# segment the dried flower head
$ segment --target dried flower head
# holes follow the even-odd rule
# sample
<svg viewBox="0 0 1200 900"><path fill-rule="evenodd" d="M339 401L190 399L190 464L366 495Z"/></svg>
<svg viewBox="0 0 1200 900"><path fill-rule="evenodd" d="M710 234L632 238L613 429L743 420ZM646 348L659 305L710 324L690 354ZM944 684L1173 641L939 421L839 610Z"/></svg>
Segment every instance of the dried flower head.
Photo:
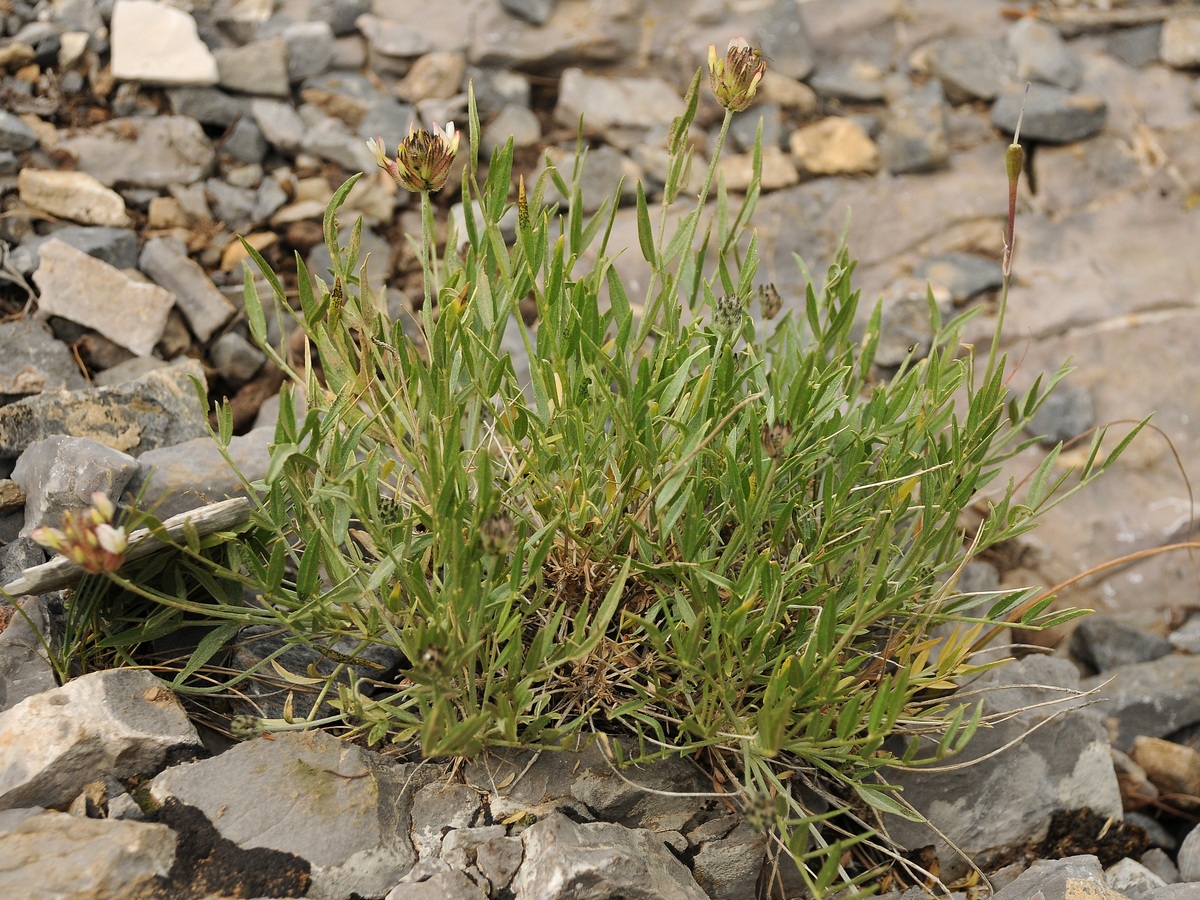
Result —
<svg viewBox="0 0 1200 900"><path fill-rule="evenodd" d="M730 41L724 60L718 57L715 45L710 45L708 64L711 88L719 103L732 112L739 112L746 109L756 92L767 66L766 57L757 48L752 48L744 38L739 37Z"/></svg>
<svg viewBox="0 0 1200 900"><path fill-rule="evenodd" d="M735 295L723 295L716 299L713 309L712 320L712 325L717 332L727 337L734 335L741 327L745 315L743 300Z"/></svg>
<svg viewBox="0 0 1200 900"><path fill-rule="evenodd" d="M442 129L435 122L432 131L419 130L410 124L409 134L400 145L396 156L393 160L386 155L382 138L369 139L367 143L379 166L389 173L398 185L412 192L437 191L444 187L458 149L460 136L451 121Z"/></svg>
<svg viewBox="0 0 1200 900"><path fill-rule="evenodd" d="M127 546L125 529L111 525L116 510L112 502L103 492L94 492L91 498L91 506L82 510L65 512L60 528L40 527L31 532L31 538L39 544L63 555L88 572L94 574L116 571L123 563Z"/></svg>
<svg viewBox="0 0 1200 900"><path fill-rule="evenodd" d="M480 531L480 536L484 552L492 556L502 556L512 551L516 545L516 533L512 519L505 512L486 517L481 524Z"/></svg>
<svg viewBox="0 0 1200 900"><path fill-rule="evenodd" d="M764 423L761 430L760 437L762 446L767 455L772 458L778 458L783 454L784 450L792 435L791 426L784 422L777 422L769 425Z"/></svg>
<svg viewBox="0 0 1200 900"><path fill-rule="evenodd" d="M777 316L782 308L782 300L777 289L773 283L768 283L758 287L758 294L761 313L764 319L771 320Z"/></svg>

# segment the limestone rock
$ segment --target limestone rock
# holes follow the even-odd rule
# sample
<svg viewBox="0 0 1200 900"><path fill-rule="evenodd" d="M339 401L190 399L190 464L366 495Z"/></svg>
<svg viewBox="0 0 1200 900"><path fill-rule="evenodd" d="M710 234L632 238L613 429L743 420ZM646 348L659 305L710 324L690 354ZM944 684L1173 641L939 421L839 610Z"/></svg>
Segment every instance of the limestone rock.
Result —
<svg viewBox="0 0 1200 900"><path fill-rule="evenodd" d="M803 169L815 175L866 173L875 172L881 163L879 149L859 123L851 119L842 117L828 117L816 123L797 129L789 138L791 152Z"/></svg>
<svg viewBox="0 0 1200 900"><path fill-rule="evenodd" d="M1193 747L1153 737L1139 736L1134 741L1130 753L1131 758L1144 769L1151 782L1164 793L1183 794L1200 799L1200 753Z"/></svg>
<svg viewBox="0 0 1200 900"><path fill-rule="evenodd" d="M6 710L37 694L54 689L58 684L52 665L47 657L43 641L51 640L53 636L51 605L57 597L38 596L25 598L20 602L25 615L16 614L0 634L0 711Z"/></svg>
<svg viewBox="0 0 1200 900"><path fill-rule="evenodd" d="M1068 143L1081 140L1094 134L1102 128L1107 116L1107 105L1103 97L1090 93L1073 94L1061 88L1034 83L1026 94L1024 87L1013 86L1004 90L992 107L992 123L1011 135L1014 131L1024 102L1024 115L1021 134L1023 138L1050 143Z"/></svg>
<svg viewBox="0 0 1200 900"><path fill-rule="evenodd" d="M32 277L40 290L39 311L44 315L56 315L93 329L116 343L139 355L149 355L163 335L168 315L175 302L174 295L160 287L134 279L113 267L57 239L52 239L39 247L40 265Z"/></svg>
<svg viewBox="0 0 1200 900"><path fill-rule="evenodd" d="M159 189L191 184L203 178L213 163L215 154L212 144L196 120L185 116L144 116L112 120L60 141L59 146L76 156L79 169L89 173L107 186L120 184Z"/></svg>
<svg viewBox="0 0 1200 900"><path fill-rule="evenodd" d="M791 157L778 147L770 146L762 149L762 168L760 185L763 192L775 191L797 184L801 177ZM753 153L748 153L724 155L718 165L718 170L723 177L728 191L744 192L748 189L753 173Z"/></svg>
<svg viewBox="0 0 1200 900"><path fill-rule="evenodd" d="M197 752L202 744L176 696L145 669L113 669L82 675L59 688L34 695L0 714L0 810L26 806L66 807L80 792L86 784L106 774L119 779L155 775L170 757Z"/></svg>
<svg viewBox="0 0 1200 900"><path fill-rule="evenodd" d="M587 128L603 132L634 132L639 139L649 129L667 127L679 111L683 101L673 86L660 78L609 77L590 75L579 68L569 68L563 73L557 104L554 111L555 121L568 127L576 127L581 114ZM635 137L613 141L622 150L636 141Z"/></svg>
<svg viewBox="0 0 1200 900"><path fill-rule="evenodd" d="M1162 737L1200 721L1200 656L1173 654L1152 661L1123 666L1118 670L1083 680L1081 687L1086 690L1108 682L1100 693L1101 700L1087 710L1104 722L1113 735L1113 746L1127 751L1139 735Z"/></svg>
<svg viewBox="0 0 1200 900"><path fill-rule="evenodd" d="M220 85L225 89L241 93L275 97L290 97L287 44L282 35L245 44L239 47L216 50L214 55L217 63Z"/></svg>
<svg viewBox="0 0 1200 900"><path fill-rule="evenodd" d="M89 506L93 492L101 492L114 501L119 498L127 483L137 470L138 462L133 457L87 438L78 438L57 434L33 443L22 453L13 470L13 478L27 493L24 528L21 533L28 535L37 527L45 525L57 527L65 512Z"/></svg>
<svg viewBox="0 0 1200 900"><path fill-rule="evenodd" d="M0 323L0 394L10 398L52 390L82 388L86 383L68 347L54 338L45 324L34 318Z"/></svg>
<svg viewBox="0 0 1200 900"><path fill-rule="evenodd" d="M1056 860L1037 860L1023 873L996 894L994 900L1029 900L1040 893L1045 900L1124 900L1127 896L1107 886L1098 858L1092 856L1077 856Z"/></svg>
<svg viewBox="0 0 1200 900"><path fill-rule="evenodd" d="M108 188L86 172L41 170L24 167L19 173L18 184L21 202L56 216L84 224L123 227L130 224L124 201L118 193Z"/></svg>
<svg viewBox="0 0 1200 900"><path fill-rule="evenodd" d="M211 53L199 37L195 21L190 14L174 6L154 0L117 0L113 6L111 29L111 60L113 76L120 80L139 81L159 84L214 85L218 79L217 65Z"/></svg>
<svg viewBox="0 0 1200 900"><path fill-rule="evenodd" d="M138 265L144 273L172 294L193 332L200 341L206 342L223 326L235 312L233 305L218 289L200 265L190 258L180 242L167 238L153 238L145 242Z"/></svg>
<svg viewBox="0 0 1200 900"><path fill-rule="evenodd" d="M1169 18L1163 23L1160 47L1160 58L1163 63L1176 68L1200 68L1200 16L1180 16Z"/></svg>

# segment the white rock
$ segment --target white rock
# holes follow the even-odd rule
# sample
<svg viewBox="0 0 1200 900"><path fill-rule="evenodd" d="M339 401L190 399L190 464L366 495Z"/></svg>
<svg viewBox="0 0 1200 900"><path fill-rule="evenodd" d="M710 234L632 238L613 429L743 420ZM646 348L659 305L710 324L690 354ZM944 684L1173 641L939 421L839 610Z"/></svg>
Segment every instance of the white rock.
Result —
<svg viewBox="0 0 1200 900"><path fill-rule="evenodd" d="M859 124L851 119L840 117L829 117L812 125L801 128L792 133L789 143L791 151L803 168L811 173L820 175L868 173L878 170L880 163L879 149Z"/></svg>
<svg viewBox="0 0 1200 900"><path fill-rule="evenodd" d="M1177 17L1168 19L1164 22L1160 40L1160 56L1162 61L1168 65L1178 68L1200 68L1200 17Z"/></svg>
<svg viewBox="0 0 1200 900"><path fill-rule="evenodd" d="M1123 858L1105 871L1105 881L1111 889L1122 892L1130 896L1137 896L1156 887L1166 886L1166 882L1159 876L1132 858Z"/></svg>
<svg viewBox="0 0 1200 900"><path fill-rule="evenodd" d="M161 84L212 85L218 82L217 64L214 57L199 37L196 24L191 15L176 7L153 0L116 0L113 9L111 28L111 69L115 79Z"/></svg>
<svg viewBox="0 0 1200 900"><path fill-rule="evenodd" d="M107 263L94 258L59 239L53 238L39 247L40 264L32 277L41 291L38 306L42 315L57 315L94 329L114 342L139 355L149 355L163 334L168 316L175 302L174 295L159 286L132 278Z"/></svg>
<svg viewBox="0 0 1200 900"><path fill-rule="evenodd" d="M56 171L25 168L20 171L18 178L20 202L54 215L87 225L127 227L130 223L123 198L115 191L105 186L91 175L80 171Z"/></svg>

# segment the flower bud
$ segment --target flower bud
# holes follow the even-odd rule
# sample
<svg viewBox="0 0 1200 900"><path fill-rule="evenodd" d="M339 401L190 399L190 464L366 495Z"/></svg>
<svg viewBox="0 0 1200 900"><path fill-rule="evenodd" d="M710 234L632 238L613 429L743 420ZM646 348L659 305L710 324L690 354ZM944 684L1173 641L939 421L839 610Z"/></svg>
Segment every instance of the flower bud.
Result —
<svg viewBox="0 0 1200 900"><path fill-rule="evenodd" d="M710 45L708 64L711 88L719 103L732 112L739 112L746 109L755 94L766 69L766 59L758 49L751 48L745 39L739 37L730 41L724 60L718 58L715 45Z"/></svg>
<svg viewBox="0 0 1200 900"><path fill-rule="evenodd" d="M728 337L734 335L740 329L745 315L742 300L735 295L723 295L716 299L713 309L712 320L712 326L718 333Z"/></svg>

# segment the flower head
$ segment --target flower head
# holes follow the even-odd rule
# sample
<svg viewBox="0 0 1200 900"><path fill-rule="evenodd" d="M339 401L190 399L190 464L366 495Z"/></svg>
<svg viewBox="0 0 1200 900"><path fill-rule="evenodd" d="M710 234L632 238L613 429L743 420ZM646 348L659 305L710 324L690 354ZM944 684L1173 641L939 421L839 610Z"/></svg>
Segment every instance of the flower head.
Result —
<svg viewBox="0 0 1200 900"><path fill-rule="evenodd" d="M717 298L713 306L712 319L712 326L720 335L731 337L741 328L745 314L743 300L735 295L723 295Z"/></svg>
<svg viewBox="0 0 1200 900"><path fill-rule="evenodd" d="M435 122L432 131L419 130L410 125L409 134L400 145L395 159L387 157L381 137L368 140L367 144L377 162L401 187L413 192L436 191L444 187L458 149L460 136L450 121L442 129Z"/></svg>
<svg viewBox="0 0 1200 900"><path fill-rule="evenodd" d="M782 300L778 291L773 283L768 283L758 288L758 295L761 312L764 319L771 320L777 316L782 308Z"/></svg>
<svg viewBox="0 0 1200 900"><path fill-rule="evenodd" d="M63 555L88 572L94 574L115 571L123 564L127 547L127 536L123 527L114 527L111 523L116 511L112 502L103 492L94 492L91 498L91 506L82 510L64 512L60 528L39 527L30 534L34 541Z"/></svg>
<svg viewBox="0 0 1200 900"><path fill-rule="evenodd" d="M755 94L766 69L766 58L760 50L751 47L745 39L739 37L730 41L724 60L717 57L716 45L710 45L708 64L711 87L719 103L732 112L739 112L746 109Z"/></svg>

